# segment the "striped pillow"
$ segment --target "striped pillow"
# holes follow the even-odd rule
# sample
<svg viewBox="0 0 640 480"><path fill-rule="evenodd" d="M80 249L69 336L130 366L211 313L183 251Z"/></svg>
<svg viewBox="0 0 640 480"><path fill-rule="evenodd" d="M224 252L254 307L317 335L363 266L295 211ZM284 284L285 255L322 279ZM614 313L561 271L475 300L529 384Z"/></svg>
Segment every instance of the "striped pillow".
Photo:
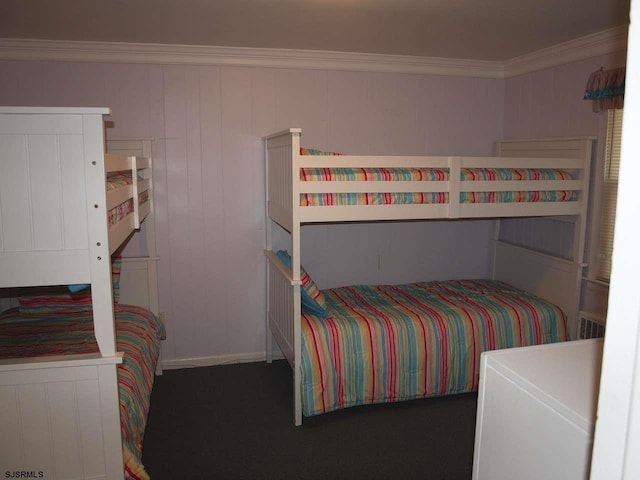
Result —
<svg viewBox="0 0 640 480"><path fill-rule="evenodd" d="M344 155L341 153L331 152L327 152L323 151L313 148L308 148L300 147L300 155L322 155L339 156Z"/></svg>
<svg viewBox="0 0 640 480"><path fill-rule="evenodd" d="M120 255L112 257L111 273L112 277L112 288L113 292L114 306L117 306L119 299L119 283L121 272L122 261L122 257Z"/></svg>
<svg viewBox="0 0 640 480"><path fill-rule="evenodd" d="M38 292L34 294L23 295L18 298L19 304L19 310L21 314L31 315L64 314L92 311L92 302L91 289L87 288L76 293L69 291L68 286L53 286L51 287L43 287L32 290ZM113 291L114 307L117 307L119 296L119 282L121 270L121 257L117 256L112 258L112 287Z"/></svg>
<svg viewBox="0 0 640 480"><path fill-rule="evenodd" d="M301 266L301 277L302 287L304 290L322 309L326 309L326 301L325 297L323 293L317 286L313 281L307 272Z"/></svg>

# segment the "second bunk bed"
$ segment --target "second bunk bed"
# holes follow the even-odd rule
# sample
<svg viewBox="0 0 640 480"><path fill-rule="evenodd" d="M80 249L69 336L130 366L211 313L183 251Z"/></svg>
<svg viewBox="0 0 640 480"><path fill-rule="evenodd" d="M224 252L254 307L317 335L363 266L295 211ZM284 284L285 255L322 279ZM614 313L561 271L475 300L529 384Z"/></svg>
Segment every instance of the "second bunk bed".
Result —
<svg viewBox="0 0 640 480"><path fill-rule="evenodd" d="M590 169L594 137L498 142L496 157L427 156L363 156L334 154L300 147L301 129L294 128L265 137L266 174L267 358L271 362L274 338L294 372L294 422L300 426L303 414L309 416L351 406L467 392L477 389L480 353L487 350L568 340L572 338L580 301ZM404 220L498 218L548 217L565 219L573 227L570 252L565 258L500 240L499 219L493 246L492 278L379 286L355 286L320 290L301 265L301 229L305 224ZM277 224L290 235L286 251L275 244L273 226Z"/></svg>
<svg viewBox="0 0 640 480"><path fill-rule="evenodd" d="M150 153L150 140L112 141L110 146L121 154L105 154L104 116L110 112L105 108L0 107L0 303L9 309L0 314L0 423L9 433L0 440L0 464L9 471L34 472L46 479L149 479L141 461L143 435L164 331L159 319L153 210L152 161L139 153ZM119 254L127 240L145 222L147 256L135 258L120 258ZM136 144L136 155L125 154Z"/></svg>

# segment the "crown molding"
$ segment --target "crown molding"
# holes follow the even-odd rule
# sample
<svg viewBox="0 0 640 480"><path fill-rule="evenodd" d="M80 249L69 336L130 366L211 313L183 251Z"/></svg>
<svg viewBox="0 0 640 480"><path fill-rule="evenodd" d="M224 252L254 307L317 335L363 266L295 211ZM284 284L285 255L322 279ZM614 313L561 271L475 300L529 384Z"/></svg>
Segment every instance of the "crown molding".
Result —
<svg viewBox="0 0 640 480"><path fill-rule="evenodd" d="M489 61L462 59L305 50L158 44L24 39L0 39L0 60L27 60L122 63L211 65L355 71L422 74L491 78L501 79L626 49L627 26L622 26L566 42L506 61Z"/></svg>
<svg viewBox="0 0 640 480"><path fill-rule="evenodd" d="M628 26L623 25L559 44L508 60L504 65L504 77L507 78L586 59L626 50L628 31Z"/></svg>
<svg viewBox="0 0 640 480"><path fill-rule="evenodd" d="M426 57L286 49L279 49L134 43L66 41L23 39L0 39L0 60L38 60L84 62L136 63L209 65L340 70L466 76L493 78L502 77L503 62Z"/></svg>

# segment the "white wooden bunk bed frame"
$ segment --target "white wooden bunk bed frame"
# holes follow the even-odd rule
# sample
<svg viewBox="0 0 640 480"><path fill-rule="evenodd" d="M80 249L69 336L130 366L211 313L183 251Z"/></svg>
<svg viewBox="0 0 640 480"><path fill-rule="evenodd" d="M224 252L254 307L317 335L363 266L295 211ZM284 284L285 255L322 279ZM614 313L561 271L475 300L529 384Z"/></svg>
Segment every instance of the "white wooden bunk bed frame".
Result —
<svg viewBox="0 0 640 480"><path fill-rule="evenodd" d="M265 137L266 185L267 325L267 362L272 360L274 338L293 370L294 384L294 418L296 426L302 424L301 355L300 234L302 225L326 222L483 218L528 217L560 217L574 223L572 259L560 258L498 240L500 236L500 221L497 222L493 255L492 279L506 282L555 303L567 314L570 333L577 319L584 262L585 233L591 160L594 137L498 142L496 157L424 156L404 156L300 155L301 128L292 128ZM433 167L449 169L449 179L444 181L300 181L300 169L305 167L388 167ZM362 205L300 206L300 194L309 193L363 192L448 192L449 203L396 205ZM577 173L574 180L518 180L515 187L513 181L460 181L460 168L495 168L499 167L546 168L569 169ZM514 190L527 191L566 190L579 192L576 200L557 202L482 203L459 203L460 192L493 192ZM283 264L273 250L273 223L279 225L291 235L291 270Z"/></svg>
<svg viewBox="0 0 640 480"><path fill-rule="evenodd" d="M123 260L120 302L142 306L158 314L156 255L153 222L152 165L150 158L105 153L103 117L110 113L108 108L0 107L0 288L77 284L91 284L94 326L100 353L0 360L0 422L5 433L0 440L0 463L3 471L46 471L46 478L66 479L71 478L120 480L124 478L117 370L124 357L116 348L110 257L146 219L148 256ZM133 184L105 192L106 171L132 171ZM113 225L107 225L107 211L129 199L134 199L134 210ZM113 150L123 152L136 148L150 152L150 140L110 141ZM149 192L148 202L138 206L138 193ZM135 172L140 172L144 178L139 181Z"/></svg>

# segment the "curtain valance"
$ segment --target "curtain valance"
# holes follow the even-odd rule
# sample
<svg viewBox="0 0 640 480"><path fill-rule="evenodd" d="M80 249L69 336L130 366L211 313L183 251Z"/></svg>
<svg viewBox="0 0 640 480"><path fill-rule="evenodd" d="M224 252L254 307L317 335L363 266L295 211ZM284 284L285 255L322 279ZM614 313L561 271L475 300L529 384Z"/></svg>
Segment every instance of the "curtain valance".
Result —
<svg viewBox="0 0 640 480"><path fill-rule="evenodd" d="M623 108L624 99L625 79L626 68L622 67L617 69L607 70L600 69L592 73L588 80L584 97L585 100L592 100L593 108L593 112L599 112L604 110L617 109Z"/></svg>

